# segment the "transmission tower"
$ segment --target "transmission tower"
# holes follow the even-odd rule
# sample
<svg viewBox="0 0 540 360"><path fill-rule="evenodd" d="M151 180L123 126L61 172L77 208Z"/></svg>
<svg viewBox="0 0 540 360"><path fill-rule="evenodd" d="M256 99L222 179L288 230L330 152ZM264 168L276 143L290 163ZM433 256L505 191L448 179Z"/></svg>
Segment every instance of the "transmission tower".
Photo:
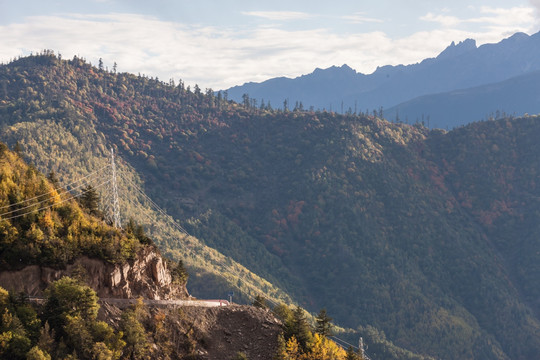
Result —
<svg viewBox="0 0 540 360"><path fill-rule="evenodd" d="M116 173L116 168L113 148L111 148L111 184L110 189L109 198L111 202L111 206L109 208L109 219L113 226L117 228L121 228L121 222L119 202L117 182Z"/></svg>
<svg viewBox="0 0 540 360"><path fill-rule="evenodd" d="M364 338L360 337L359 342L359 351L360 359L365 360L366 360L366 355L365 355L363 339Z"/></svg>

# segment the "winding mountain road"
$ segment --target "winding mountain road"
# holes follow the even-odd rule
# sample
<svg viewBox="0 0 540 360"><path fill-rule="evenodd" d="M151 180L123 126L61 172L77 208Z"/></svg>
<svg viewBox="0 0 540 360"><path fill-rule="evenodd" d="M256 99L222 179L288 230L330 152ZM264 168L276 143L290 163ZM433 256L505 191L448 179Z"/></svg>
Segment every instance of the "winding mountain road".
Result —
<svg viewBox="0 0 540 360"><path fill-rule="evenodd" d="M143 303L146 305L161 306L185 306L208 307L215 307L228 306L230 305L229 301L225 300L161 300L143 299ZM112 304L119 305L129 305L137 303L137 299L130 299L108 298L100 298L99 302Z"/></svg>
<svg viewBox="0 0 540 360"><path fill-rule="evenodd" d="M161 307L176 306L184 306L207 307L219 307L232 305L226 300L165 300L143 299L143 304L148 305ZM109 298L99 298L98 302L112 304L120 307L132 305L136 303L138 299ZM46 298L42 297L34 297L32 296L27 299L31 302L41 304L46 302Z"/></svg>

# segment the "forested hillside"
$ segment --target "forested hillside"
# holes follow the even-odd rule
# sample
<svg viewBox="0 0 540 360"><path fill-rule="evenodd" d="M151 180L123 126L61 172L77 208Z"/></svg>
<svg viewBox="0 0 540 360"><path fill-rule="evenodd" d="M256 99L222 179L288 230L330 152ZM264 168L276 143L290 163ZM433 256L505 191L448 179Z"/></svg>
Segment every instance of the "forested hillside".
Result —
<svg viewBox="0 0 540 360"><path fill-rule="evenodd" d="M93 110L81 101L84 97L92 100L101 111L117 111L106 102L117 100L103 92L102 86L106 86L117 77L92 67L81 59L75 59L69 64L51 55L22 58L19 63L33 72L18 73L18 69L2 68L8 72L0 75L4 89L14 90L14 102L7 96L0 100L2 119L2 139L14 146L17 140L27 159L45 173L55 172L61 184L69 184L108 166L110 160L108 146L119 147L110 141L98 126L112 126L100 122ZM184 261L189 270L195 275L190 278L190 287L196 296L211 298L216 297L226 297L227 292L238 288L238 300L248 301L263 290L276 300L290 301L286 294L237 263L201 243L197 238L185 234L167 214L162 214L145 195L140 177L130 164L120 158L117 165L121 212L126 223L131 217L141 224L145 224L145 230L161 247L168 257ZM149 95L141 95L136 100L132 99L135 113L138 107L145 111L148 101L156 109L155 98ZM141 90L149 82L155 85L149 87L149 92L164 91L168 86L141 77ZM134 158L145 163L151 162L154 157L143 152L144 145L140 144L140 148ZM137 77L124 74L118 79L137 79ZM102 199L106 200L109 194L100 191ZM98 176L109 177L108 173L98 172ZM97 179L94 183L98 188L102 179ZM124 92L124 98L130 97L133 93ZM117 129L128 134L122 126ZM46 79L59 79L52 83ZM30 86L31 79L34 85Z"/></svg>
<svg viewBox="0 0 540 360"><path fill-rule="evenodd" d="M138 250L152 243L144 235L138 236L132 231L124 232L94 218L90 212L97 210L91 203L89 207L80 206L71 193L61 188L56 188L35 168L27 165L17 154L10 152L5 144L0 143L0 270L14 270L30 265L41 265L53 267L63 267L78 257L84 255L114 263L122 263L133 258ZM81 199L89 199L88 195L93 193L91 188L81 195Z"/></svg>
<svg viewBox="0 0 540 360"><path fill-rule="evenodd" d="M356 328L364 335L373 327L385 331L378 336L415 352L445 359L532 359L540 356L540 306L536 289L540 289L539 192L537 187L540 119L534 117L479 123L447 133L403 124L395 124L373 117L344 116L329 112L273 111L253 107L249 100L242 106L212 95L213 91L127 74L115 74L91 66L80 59L64 61L50 55L23 58L0 68L0 118L2 139L12 145L19 141L23 154L32 162L67 179L92 171L105 163L108 146L116 148L123 162L121 170L129 180L123 188L126 199L140 187L195 237L157 237L165 253L186 255L186 262L199 269L217 265L239 288L250 288L223 264L241 264L275 285L249 274L258 288L281 298L277 285L307 309L316 311L324 306L340 325ZM135 213L150 233L165 228L166 222L132 204L144 200L140 194L123 207ZM206 276L201 276L198 287L204 295Z"/></svg>
<svg viewBox="0 0 540 360"><path fill-rule="evenodd" d="M11 152L4 143L0 143L0 272L4 274L35 265L62 270L69 264L84 257L93 259L104 267L108 264L122 265L124 269L129 268L129 262L146 250L155 251L155 245L135 226L116 229L103 220L95 205L95 192L89 187L78 197L58 186L53 173L48 179L35 168L25 163L18 154ZM0 285L0 359L57 359L76 358L81 359L168 358L172 355L171 344L161 336L141 324L142 317L148 324L149 312L141 303L135 310L118 311L122 318L116 320L118 326L110 326L114 319L107 319L109 323L98 320L98 298L95 291L86 284L88 273L81 265L73 274L74 278L66 277L51 282L43 294L45 301L42 307L32 306L28 300L28 294L9 292ZM174 286L185 286L186 277L174 272ZM170 326L162 319L158 326ZM24 277L25 282L37 280ZM52 278L42 271L41 276Z"/></svg>
<svg viewBox="0 0 540 360"><path fill-rule="evenodd" d="M0 142L0 311L0 358L13 360L46 359L79 359L84 360L107 359L194 359L239 358L279 359L289 359L294 355L309 358L344 360L359 358L351 349L348 354L329 338L332 320L322 311L317 321L323 325L311 328L303 308L297 307L294 312L284 305L277 306L273 312L268 311L265 298L259 296L255 307L187 307L146 305L147 297L176 300L188 297L185 287L188 276L181 262L172 268L168 267L143 229L131 220L122 229L111 226L98 208L99 199L94 188L86 185L79 194L60 187L53 172L47 178ZM128 307L118 305L131 301ZM104 293L104 287L114 291ZM242 334L248 328L250 334ZM21 146L15 145L17 153Z"/></svg>

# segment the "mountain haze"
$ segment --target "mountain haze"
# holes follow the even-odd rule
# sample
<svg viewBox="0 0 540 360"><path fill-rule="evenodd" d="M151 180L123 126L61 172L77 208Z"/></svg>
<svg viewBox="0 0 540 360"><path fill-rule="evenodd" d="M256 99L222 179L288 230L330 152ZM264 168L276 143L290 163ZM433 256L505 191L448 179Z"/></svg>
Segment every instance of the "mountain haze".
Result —
<svg viewBox="0 0 540 360"><path fill-rule="evenodd" d="M245 93L258 101L264 100L266 104L270 101L273 107L281 109L286 98L291 109L295 106L296 102L301 102L304 108L324 109L344 113L348 111L355 112L370 112L381 107L387 109L421 96L471 88L503 81L540 70L540 32L530 36L523 33L517 33L496 44L487 44L477 47L475 40L469 39L457 44L453 43L435 58L426 59L417 64L379 67L376 71L369 75L358 73L346 65L324 69L316 69L313 73L292 79L284 78L271 79L261 83L249 83L227 89L229 98L240 101ZM474 105L466 122L481 120L487 114L501 109L496 101ZM403 107L401 118L408 117L412 123L417 120L416 114L422 111L420 107L409 115L407 107ZM443 128L452 126L445 117L436 123ZM518 100L521 94L507 94L514 100ZM435 118L438 114L429 114L429 106L423 113ZM517 113L522 114L527 111L517 107ZM479 119L472 116L479 113L483 115ZM391 113L388 118L392 120L396 113Z"/></svg>
<svg viewBox="0 0 540 360"><path fill-rule="evenodd" d="M443 93L422 96L395 106L385 110L385 116L393 121L397 119L402 122L411 123L424 121L425 126L454 128L475 121L520 115L527 113L532 114L540 114L540 72L536 71L527 74L515 77L501 82L484 85L477 87Z"/></svg>
<svg viewBox="0 0 540 360"><path fill-rule="evenodd" d="M5 92L0 93L1 138L13 146L18 141L28 159L43 167L81 174L88 164L105 161L108 146L116 149L130 178L195 237L182 235L157 238L163 252L184 257L193 270L210 272L206 265L218 265L229 286L286 300L287 296L313 312L325 307L338 324L357 330L356 335L374 334L416 354L444 359L531 359L540 357L540 242L540 194L538 165L540 122L538 117L509 118L473 124L448 132L429 129L420 125L394 124L372 116L341 115L323 111L271 111L214 98L212 89L190 88L130 74L116 74L93 67L80 59L63 60L49 54L21 59L0 68L0 78ZM202 294L215 281L215 273L196 277ZM144 224L151 233L166 225L154 222L156 215L148 214ZM411 352L401 357L387 353L380 358L420 358ZM447 55L454 59L474 46L465 43L466 48ZM533 38L520 36L507 42L513 44ZM124 189L126 196L137 191L131 184ZM125 205L126 211L138 214L133 208ZM235 271L223 264L233 264Z"/></svg>

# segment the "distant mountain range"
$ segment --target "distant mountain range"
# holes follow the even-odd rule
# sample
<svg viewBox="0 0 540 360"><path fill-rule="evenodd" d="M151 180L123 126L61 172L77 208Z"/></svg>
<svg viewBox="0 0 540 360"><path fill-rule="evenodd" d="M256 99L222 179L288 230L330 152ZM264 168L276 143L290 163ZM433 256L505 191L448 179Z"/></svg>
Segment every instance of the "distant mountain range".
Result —
<svg viewBox="0 0 540 360"><path fill-rule="evenodd" d="M527 81L527 75L538 76L535 72L540 71L540 32L530 36L523 33L518 33L495 44L486 44L478 47L473 39L468 39L457 44L453 43L435 58L426 59L417 64L379 67L374 73L367 75L358 72L346 65L324 69L316 69L313 73L292 79L283 77L271 79L260 83L249 83L227 89L229 99L241 101L244 94L278 108L287 100L289 109L301 102L304 109L325 110L339 112L364 112L382 108L392 110L383 112L386 118L393 120L398 116L403 121L416 122L430 118L430 126L443 128L456 126L484 119L497 111L520 115L539 111L537 96L532 95L534 81ZM518 84L527 82L528 86L522 89Z"/></svg>
<svg viewBox="0 0 540 360"><path fill-rule="evenodd" d="M496 119L508 116L520 116L526 113L535 114L540 113L540 72L537 71L508 79L504 81L461 90L455 90L443 93L422 96L400 104L384 111L385 117L393 121L397 119L402 122L411 123L423 121L426 126L438 128L451 128L475 121L489 119Z"/></svg>

